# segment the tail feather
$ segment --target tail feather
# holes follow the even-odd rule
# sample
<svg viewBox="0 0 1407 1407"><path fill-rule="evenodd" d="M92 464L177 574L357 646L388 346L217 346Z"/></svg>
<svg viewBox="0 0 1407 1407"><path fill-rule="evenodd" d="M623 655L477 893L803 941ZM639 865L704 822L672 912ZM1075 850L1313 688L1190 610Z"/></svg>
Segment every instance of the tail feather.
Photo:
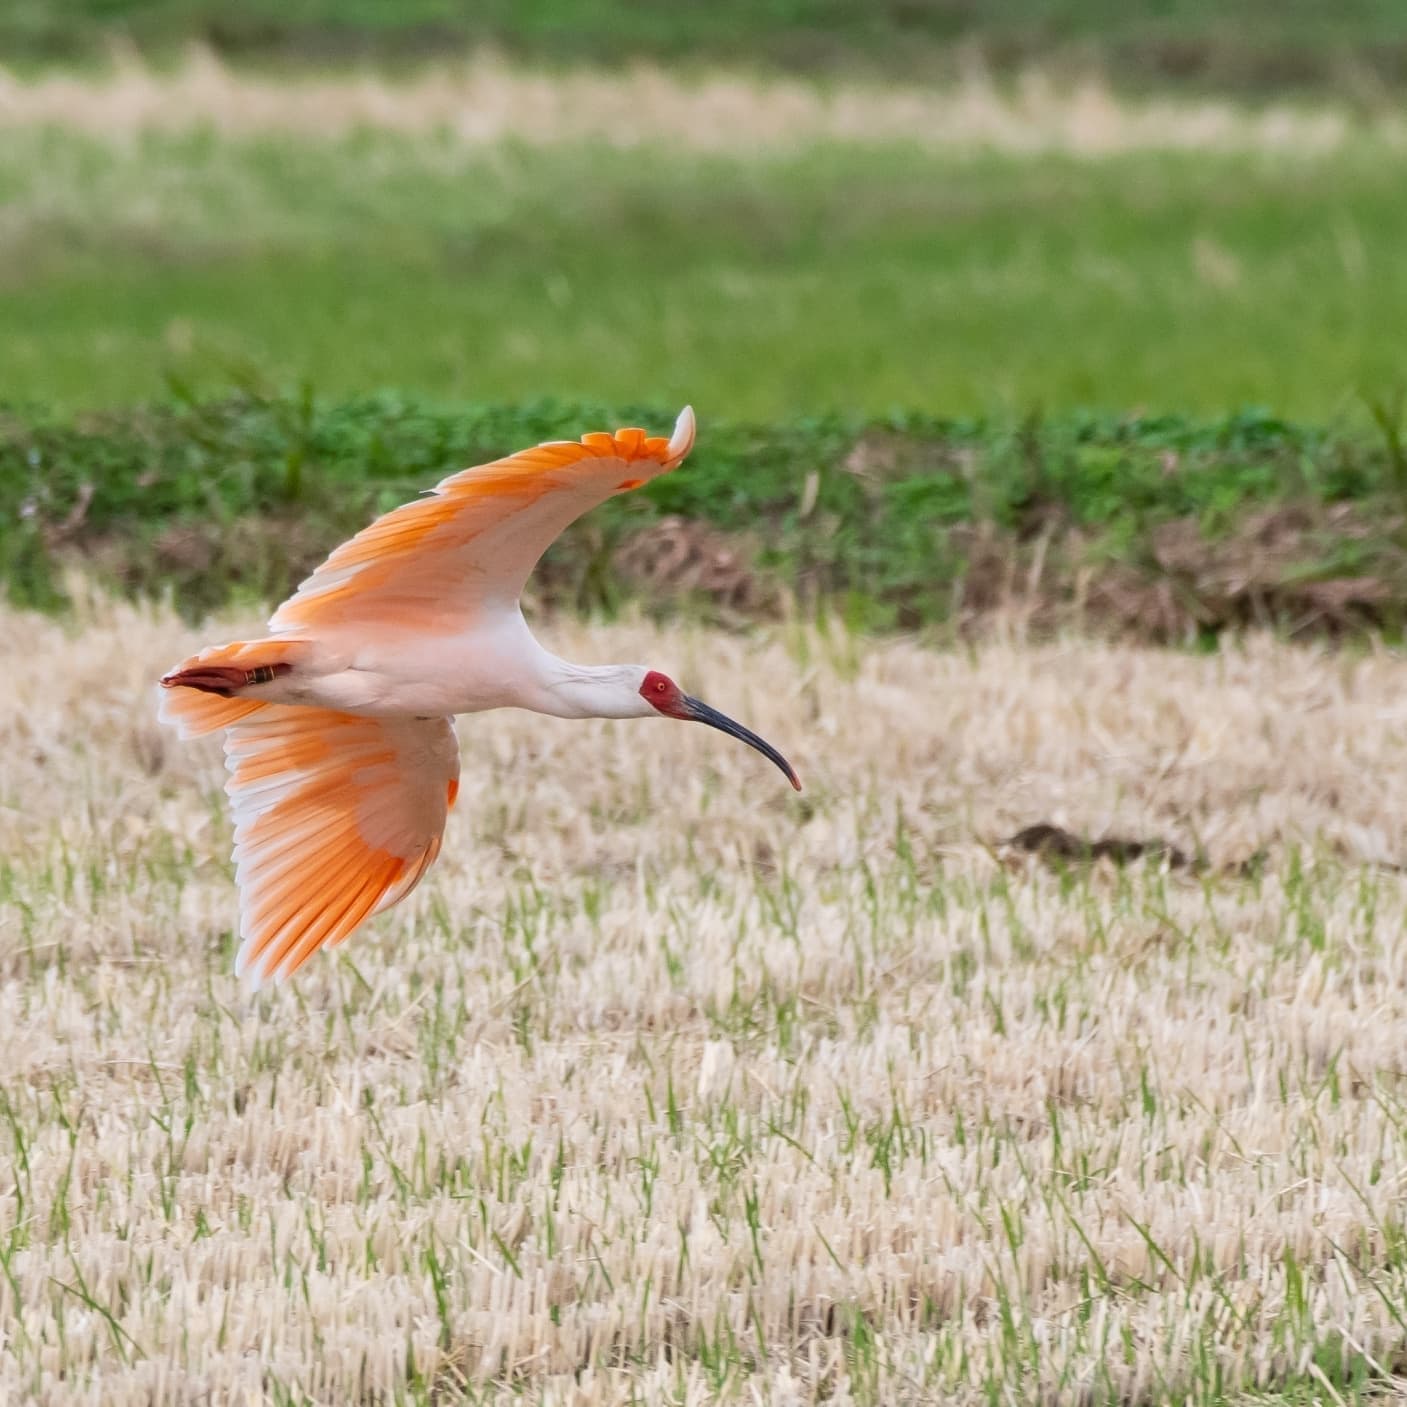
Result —
<svg viewBox="0 0 1407 1407"><path fill-rule="evenodd" d="M296 640L266 639L211 647L188 659L161 678L162 694L158 715L161 721L176 728L183 739L198 737L230 727L266 706L267 700L243 694L244 690L264 685L292 671L307 642Z"/></svg>

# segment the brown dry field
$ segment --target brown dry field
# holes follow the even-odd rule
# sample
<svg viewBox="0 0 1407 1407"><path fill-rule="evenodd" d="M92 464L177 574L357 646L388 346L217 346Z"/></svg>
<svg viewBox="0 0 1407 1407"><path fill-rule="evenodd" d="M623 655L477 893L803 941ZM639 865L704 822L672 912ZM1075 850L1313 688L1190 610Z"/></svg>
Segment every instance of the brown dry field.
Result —
<svg viewBox="0 0 1407 1407"><path fill-rule="evenodd" d="M210 52L197 49L176 69L155 69L119 52L106 73L20 75L0 67L0 127L56 126L105 139L130 140L145 132L209 128L231 137L270 134L335 137L366 129L445 138L474 147L516 141L534 144L592 141L625 147L653 144L684 150L759 152L826 142L874 144L909 143L929 148L1098 157L1145 151L1209 151L1323 155L1369 136L1396 150L1407 145L1407 118L1390 106L1366 115L1336 104L1279 102L1252 108L1230 100L1121 96L1098 76L1061 82L1036 69L1002 84L976 68L955 84L927 87L751 77L724 70L687 75L642 63L621 74L582 68L558 73L522 68L492 56L427 67L399 80L379 73L268 75L228 67Z"/></svg>
<svg viewBox="0 0 1407 1407"><path fill-rule="evenodd" d="M506 712L462 720L464 783L439 864L412 899L285 987L249 996L231 975L235 910L218 748L174 744L152 721L153 679L195 645L248 628L251 617L193 631L161 611L91 601L73 621L0 613L0 1402L56 1404L528 1402L1137 1402L1238 1400L1259 1383L1280 1401L1357 1400L1403 1368L1407 899L1407 715L1401 659L1384 649L1339 654L1255 638L1205 657L1074 642L945 652L784 626L746 638L633 623L543 629L564 654L656 664L783 746L808 784L796 798L757 756L708 731L661 724L570 724ZM1174 840L1206 866L1053 867L995 844L1030 822Z"/></svg>

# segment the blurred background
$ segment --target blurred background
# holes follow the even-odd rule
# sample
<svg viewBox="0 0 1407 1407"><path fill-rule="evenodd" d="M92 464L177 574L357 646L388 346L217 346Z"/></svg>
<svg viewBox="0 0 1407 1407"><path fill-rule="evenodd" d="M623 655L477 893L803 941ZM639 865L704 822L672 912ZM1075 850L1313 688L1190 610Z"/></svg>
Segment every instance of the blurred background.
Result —
<svg viewBox="0 0 1407 1407"><path fill-rule="evenodd" d="M718 470L718 496L704 504L651 501L731 531L770 514L774 529L850 522L852 485L805 474L849 464L868 483L923 478L900 515L1040 536L1057 501L1063 523L1096 528L1102 550L1166 577L1168 552L1126 550L1167 519L1219 530L1217 514L1292 497L1360 501L1407 481L1403 434L1407 262L1407 8L1397 0L10 0L0 9L0 399L16 409L0 457L9 466L10 547L0 547L21 596L43 597L39 559L105 525L211 515L210 484L233 519L271 499L315 501L329 473L348 514L480 453L541 433L579 433L583 417L671 414L683 400L697 405L708 467ZM1280 556L1337 580L1397 572L1397 544L1314 520L1329 556L1300 534ZM878 617L921 622L947 614L977 551L968 540L924 541L914 556L937 584L922 605ZM842 570L823 560L788 559L792 577L872 600L890 589L858 546ZM178 434L156 413L215 402L276 408L254 427L183 422ZM718 425L767 426L762 459L707 460ZM784 501L736 498L737 476L791 456ZM1133 454L1150 486L1135 522L1111 484ZM250 590L278 590L293 567L243 554ZM1170 604L1160 618L1174 635L1202 618ZM1160 489L1170 462L1204 477ZM851 427L837 440L807 438L821 420ZM345 409L371 395L382 409L357 416ZM884 433L930 446L917 456Z"/></svg>
<svg viewBox="0 0 1407 1407"><path fill-rule="evenodd" d="M727 0L709 5L595 0L249 0L10 0L0 15L1 384L8 396L93 407L160 393L168 373L205 386L251 370L337 394L385 386L462 399L562 396L697 403L705 415L762 416L821 409L969 411L1028 405L1217 410L1254 402L1287 414L1325 416L1402 375L1406 304L1407 8L1393 0L993 0Z"/></svg>

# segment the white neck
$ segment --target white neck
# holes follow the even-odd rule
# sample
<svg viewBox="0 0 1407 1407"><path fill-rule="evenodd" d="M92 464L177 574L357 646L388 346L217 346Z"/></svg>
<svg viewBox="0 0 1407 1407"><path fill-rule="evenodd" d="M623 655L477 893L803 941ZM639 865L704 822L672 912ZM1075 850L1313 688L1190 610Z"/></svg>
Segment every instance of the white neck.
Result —
<svg viewBox="0 0 1407 1407"><path fill-rule="evenodd" d="M580 665L563 660L539 646L532 664L532 678L520 692L519 706L547 715L563 718L626 718L654 716L655 711L641 696L639 690L647 671L643 665Z"/></svg>

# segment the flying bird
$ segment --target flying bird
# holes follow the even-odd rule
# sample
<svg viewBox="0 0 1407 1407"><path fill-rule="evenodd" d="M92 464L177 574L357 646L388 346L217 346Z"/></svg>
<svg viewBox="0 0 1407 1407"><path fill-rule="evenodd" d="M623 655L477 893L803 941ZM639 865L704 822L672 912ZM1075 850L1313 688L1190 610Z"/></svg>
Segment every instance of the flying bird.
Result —
<svg viewBox="0 0 1407 1407"><path fill-rule="evenodd" d="M388 512L333 552L272 615L267 638L206 648L162 677L160 718L188 739L223 730L240 907L238 971L258 983L291 975L319 948L338 944L372 916L406 897L434 862L458 787L460 760L453 715L511 706L561 718L664 718L701 722L741 740L770 759L799 791L797 775L779 751L743 726L682 690L668 675L642 665L577 665L550 654L529 631L518 598L539 557L565 527L595 506L677 467L695 443L695 415L686 406L668 439L632 427L543 444L449 476L420 498Z"/></svg>

